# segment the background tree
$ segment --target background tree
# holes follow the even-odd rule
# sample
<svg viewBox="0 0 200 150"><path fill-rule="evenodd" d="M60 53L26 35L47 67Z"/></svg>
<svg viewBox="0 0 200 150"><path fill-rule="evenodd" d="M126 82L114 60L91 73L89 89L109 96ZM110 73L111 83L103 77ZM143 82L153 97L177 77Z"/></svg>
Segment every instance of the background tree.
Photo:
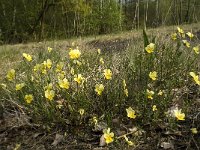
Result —
<svg viewBox="0 0 200 150"><path fill-rule="evenodd" d="M126 30L145 28L152 27L157 27L161 25L178 25L184 23L198 22L200 17L200 0L16 0L0 0L0 41L4 43L12 43L28 41L39 41L43 39L66 38L77 36L81 36L103 34Z"/></svg>

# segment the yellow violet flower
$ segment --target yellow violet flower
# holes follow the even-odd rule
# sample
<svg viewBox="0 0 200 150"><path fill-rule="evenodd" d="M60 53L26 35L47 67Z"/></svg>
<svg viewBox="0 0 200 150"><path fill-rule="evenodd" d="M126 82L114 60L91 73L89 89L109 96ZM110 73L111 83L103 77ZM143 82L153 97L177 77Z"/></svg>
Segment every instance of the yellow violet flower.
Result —
<svg viewBox="0 0 200 150"><path fill-rule="evenodd" d="M104 61L102 57L101 56L100 60L99 60L102 65L104 64Z"/></svg>
<svg viewBox="0 0 200 150"><path fill-rule="evenodd" d="M130 107L126 109L127 115L127 117L134 119L136 118L136 115L134 110Z"/></svg>
<svg viewBox="0 0 200 150"><path fill-rule="evenodd" d="M46 65L46 61L44 61L44 62L41 66L41 70L42 74L47 74L47 70L46 67L47 69ZM44 65L44 63L45 63L45 64Z"/></svg>
<svg viewBox="0 0 200 150"><path fill-rule="evenodd" d="M147 98L149 99L153 99L154 91L151 91L147 89Z"/></svg>
<svg viewBox="0 0 200 150"><path fill-rule="evenodd" d="M98 54L101 54L101 49L97 49Z"/></svg>
<svg viewBox="0 0 200 150"><path fill-rule="evenodd" d="M79 66L83 65L81 64L83 63L77 60L74 60L73 63Z"/></svg>
<svg viewBox="0 0 200 150"><path fill-rule="evenodd" d="M0 84L2 88L7 88L7 85L3 83Z"/></svg>
<svg viewBox="0 0 200 150"><path fill-rule="evenodd" d="M65 77L64 79L59 81L59 85L60 87L65 89L69 89L69 85L70 85L67 79Z"/></svg>
<svg viewBox="0 0 200 150"><path fill-rule="evenodd" d="M185 46L189 48L190 47L190 43L186 40L182 40L182 42L183 42Z"/></svg>
<svg viewBox="0 0 200 150"><path fill-rule="evenodd" d="M157 110L157 106L155 105L153 105L152 108L153 111L156 111Z"/></svg>
<svg viewBox="0 0 200 150"><path fill-rule="evenodd" d="M70 71L71 75L74 75L74 69L72 67Z"/></svg>
<svg viewBox="0 0 200 150"><path fill-rule="evenodd" d="M56 72L61 72L64 66L64 63L63 62L59 62L56 66Z"/></svg>
<svg viewBox="0 0 200 150"><path fill-rule="evenodd" d="M114 133L112 132L110 132L110 128L106 129L108 130L104 129L103 131L104 135L103 135L105 140L107 144L112 143L114 140Z"/></svg>
<svg viewBox="0 0 200 150"><path fill-rule="evenodd" d="M197 47L193 47L193 49L196 54L199 54L199 46L195 46Z"/></svg>
<svg viewBox="0 0 200 150"><path fill-rule="evenodd" d="M190 129L193 134L197 134L198 133L197 128L192 128Z"/></svg>
<svg viewBox="0 0 200 150"><path fill-rule="evenodd" d="M80 57L81 53L78 49L74 49L74 50L71 49L69 53L70 60L71 59L78 59Z"/></svg>
<svg viewBox="0 0 200 150"><path fill-rule="evenodd" d="M12 81L15 77L15 71L16 70L12 69L8 71L7 76L6 76L9 81Z"/></svg>
<svg viewBox="0 0 200 150"><path fill-rule="evenodd" d="M96 116L95 115L92 119L93 122L96 126L98 122L98 120Z"/></svg>
<svg viewBox="0 0 200 150"><path fill-rule="evenodd" d="M173 33L171 36L172 40L176 40L177 38L177 33Z"/></svg>
<svg viewBox="0 0 200 150"><path fill-rule="evenodd" d="M126 86L126 82L124 78L122 84L123 82L123 87L125 90Z"/></svg>
<svg viewBox="0 0 200 150"><path fill-rule="evenodd" d="M180 27L177 27L178 32L182 34L184 34L183 28L182 30Z"/></svg>
<svg viewBox="0 0 200 150"><path fill-rule="evenodd" d="M182 29L179 27L177 27L177 29L179 33L179 35L183 37L184 39L185 37L185 35L183 29Z"/></svg>
<svg viewBox="0 0 200 150"><path fill-rule="evenodd" d="M66 72L62 71L57 74L58 78L58 80L61 80L65 78L65 73Z"/></svg>
<svg viewBox="0 0 200 150"><path fill-rule="evenodd" d="M40 70L41 66L40 64L36 64L33 69L34 72L36 72Z"/></svg>
<svg viewBox="0 0 200 150"><path fill-rule="evenodd" d="M155 46L155 44L154 43L150 43L149 46L148 44L146 48L145 46L145 50L148 52L146 53L150 53L154 52Z"/></svg>
<svg viewBox="0 0 200 150"><path fill-rule="evenodd" d="M101 95L104 89L104 85L102 84L96 84L95 87L95 93L96 91L98 95Z"/></svg>
<svg viewBox="0 0 200 150"><path fill-rule="evenodd" d="M33 100L33 95L31 94L27 95L25 95L25 98L24 98L27 103L30 104Z"/></svg>
<svg viewBox="0 0 200 150"><path fill-rule="evenodd" d="M81 116L84 114L85 110L81 108L80 110L79 108L79 112Z"/></svg>
<svg viewBox="0 0 200 150"><path fill-rule="evenodd" d="M158 95L161 96L163 95L163 91L161 90L159 90Z"/></svg>
<svg viewBox="0 0 200 150"><path fill-rule="evenodd" d="M105 69L104 71L104 75L107 80L111 79L112 77L112 71L109 69Z"/></svg>
<svg viewBox="0 0 200 150"><path fill-rule="evenodd" d="M131 140L130 142L125 134L124 136L123 136L126 141L128 144L128 145L133 146L134 144Z"/></svg>
<svg viewBox="0 0 200 150"><path fill-rule="evenodd" d="M45 97L49 100L51 101L51 99L52 101L55 95L55 91L53 90L46 90L45 93Z"/></svg>
<svg viewBox="0 0 200 150"><path fill-rule="evenodd" d="M178 120L185 120L185 114L183 113L181 113L181 108L179 111L177 107L174 111L174 115L177 119Z"/></svg>
<svg viewBox="0 0 200 150"><path fill-rule="evenodd" d="M190 39L192 39L194 36L195 35L190 32L185 33L187 34Z"/></svg>
<svg viewBox="0 0 200 150"><path fill-rule="evenodd" d="M25 85L26 84L22 83L20 84L16 84L16 91L18 91L22 89Z"/></svg>
<svg viewBox="0 0 200 150"><path fill-rule="evenodd" d="M153 80L156 80L157 78L157 73L158 72L154 71L149 73L149 77Z"/></svg>
<svg viewBox="0 0 200 150"><path fill-rule="evenodd" d="M32 56L28 54L24 53L23 52L23 57L28 61L32 61Z"/></svg>
<svg viewBox="0 0 200 150"><path fill-rule="evenodd" d="M80 74L76 75L76 77L74 78L74 82L75 80L78 84L82 84L81 83L84 79L81 74Z"/></svg>
<svg viewBox="0 0 200 150"><path fill-rule="evenodd" d="M50 82L47 86L46 85L44 89L47 90L52 90L53 86L52 82L51 84Z"/></svg>
<svg viewBox="0 0 200 150"><path fill-rule="evenodd" d="M52 61L49 59L46 60L48 61L44 61L44 66L48 68L49 69L50 69L52 65Z"/></svg>
<svg viewBox="0 0 200 150"><path fill-rule="evenodd" d="M49 53L53 50L51 49L53 48L49 47L47 49Z"/></svg>
<svg viewBox="0 0 200 150"><path fill-rule="evenodd" d="M124 89L124 93L126 96L127 98L128 96L128 89Z"/></svg>
<svg viewBox="0 0 200 150"><path fill-rule="evenodd" d="M193 72L188 73L192 76L196 84L200 85L199 76L194 73L195 72Z"/></svg>
<svg viewBox="0 0 200 150"><path fill-rule="evenodd" d="M82 64L82 62L81 62L77 60L76 59L76 64L79 66L83 65Z"/></svg>

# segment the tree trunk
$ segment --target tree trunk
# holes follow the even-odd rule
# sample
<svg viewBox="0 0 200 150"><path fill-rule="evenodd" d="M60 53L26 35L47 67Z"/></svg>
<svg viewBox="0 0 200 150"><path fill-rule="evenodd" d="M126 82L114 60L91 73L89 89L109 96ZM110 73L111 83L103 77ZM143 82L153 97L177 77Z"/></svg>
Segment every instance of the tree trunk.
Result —
<svg viewBox="0 0 200 150"><path fill-rule="evenodd" d="M188 24L189 20L190 10L190 6L191 0L188 0L187 7L187 11L185 17L185 22L187 22Z"/></svg>

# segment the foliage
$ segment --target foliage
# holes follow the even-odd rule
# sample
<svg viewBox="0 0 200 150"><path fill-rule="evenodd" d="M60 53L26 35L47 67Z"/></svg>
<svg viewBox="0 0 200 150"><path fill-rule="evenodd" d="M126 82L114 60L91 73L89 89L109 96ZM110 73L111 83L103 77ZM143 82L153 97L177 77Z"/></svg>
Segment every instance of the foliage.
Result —
<svg viewBox="0 0 200 150"><path fill-rule="evenodd" d="M104 55L99 48L97 51L84 53L77 47L72 45L70 49L62 54L54 49L49 47L44 51L32 54L22 53L21 59L23 60L18 68L9 70L5 78L2 82L0 91L2 104L27 114L33 119L35 123L52 127L52 128L58 124L63 125L69 124L74 127L79 125L92 127L99 124L102 119L110 128L104 128L103 132L106 143L109 144L115 141L123 138L130 146L134 146L137 142L138 136L144 133L143 129L147 123L153 127L164 122L168 124L166 128L171 128L174 130L179 130L179 125L187 121L192 121L189 117L191 111L190 109L193 103L194 97L189 97L190 92L195 92L191 87L196 87L195 95L199 95L199 76L193 72L198 72L198 68L197 62L199 55L193 47L199 48L195 41L196 37L186 33L180 28L170 36L164 36L165 41L159 37L154 37L150 38L144 30L144 46L132 47L125 52L119 52L121 59L112 60L109 56ZM116 118L120 119L123 124L130 124L138 129L132 129L125 134L120 136L109 131L114 126L112 120ZM197 124L193 121L191 132L196 133L195 127L198 128ZM186 133L190 133L190 128L189 126ZM128 137L135 140L135 142L130 141ZM186 89L183 94L178 92ZM146 40L155 42L149 44ZM191 44L188 46L185 41ZM140 133L135 135L136 131Z"/></svg>

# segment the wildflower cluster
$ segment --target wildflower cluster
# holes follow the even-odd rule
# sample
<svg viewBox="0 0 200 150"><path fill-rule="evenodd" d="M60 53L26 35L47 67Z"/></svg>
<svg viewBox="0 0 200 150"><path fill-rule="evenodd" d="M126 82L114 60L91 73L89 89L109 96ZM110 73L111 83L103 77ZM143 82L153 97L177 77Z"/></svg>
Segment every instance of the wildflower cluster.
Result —
<svg viewBox="0 0 200 150"><path fill-rule="evenodd" d="M186 32L178 26L176 33L175 31L168 40L174 43L163 43L154 39L150 41L146 37L145 45L142 50L138 48L138 54L133 58L126 55L122 63L114 64L108 61L106 57L99 48L95 54L86 54L73 44L69 50L65 50L62 54L50 47L47 48L45 54L33 55L22 53L23 64L21 69L10 69L5 76L5 83L1 83L1 87L9 96L9 100L11 98L24 107L27 112L34 117L38 115L41 120L46 119L50 122L66 122L73 125L87 125L87 117L92 122L90 126L99 127L99 118L108 122L108 126L112 127L112 119L117 116L121 119L123 123L135 126L162 121L167 121L171 123L177 124L182 121L187 120L188 102L184 102L179 96L178 92L180 87L191 85L188 81L193 80L192 84L200 85L199 72L198 68L194 63L199 53L199 45L192 41L196 36L191 32ZM118 137L116 133L106 126L103 131L103 137L106 144L113 143L115 140L122 139L130 146L135 146L135 140L131 139L134 135L135 131L124 134ZM189 131L193 134L198 134L197 128L193 127ZM169 111L171 105L179 106ZM184 98L187 100L189 96Z"/></svg>

